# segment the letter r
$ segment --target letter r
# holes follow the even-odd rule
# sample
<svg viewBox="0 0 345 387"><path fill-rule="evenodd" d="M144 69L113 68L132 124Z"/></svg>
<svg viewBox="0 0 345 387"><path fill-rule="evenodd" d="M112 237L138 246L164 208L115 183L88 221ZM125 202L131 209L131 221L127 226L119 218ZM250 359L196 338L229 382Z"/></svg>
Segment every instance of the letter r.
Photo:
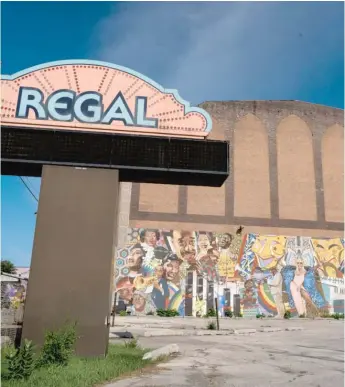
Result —
<svg viewBox="0 0 345 387"><path fill-rule="evenodd" d="M37 119L47 119L47 115L44 107L43 100L43 94L40 90L36 88L24 87L20 87L18 97L16 116L18 118L28 118L29 109L33 109L35 113Z"/></svg>

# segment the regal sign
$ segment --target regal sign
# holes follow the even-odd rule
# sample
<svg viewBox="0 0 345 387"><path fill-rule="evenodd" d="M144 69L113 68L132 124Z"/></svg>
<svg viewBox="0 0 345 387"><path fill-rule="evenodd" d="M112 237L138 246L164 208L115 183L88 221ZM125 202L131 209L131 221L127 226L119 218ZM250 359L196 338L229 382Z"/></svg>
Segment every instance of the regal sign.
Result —
<svg viewBox="0 0 345 387"><path fill-rule="evenodd" d="M74 130L156 135L174 137L205 138L211 130L212 122L207 112L197 107L190 107L189 103L183 101L176 90L165 90L159 85L144 76L126 68L107 63L81 60L48 63L25 70L10 76L2 76L1 84L2 90L1 117L2 125L22 127L34 127L46 129Z"/></svg>

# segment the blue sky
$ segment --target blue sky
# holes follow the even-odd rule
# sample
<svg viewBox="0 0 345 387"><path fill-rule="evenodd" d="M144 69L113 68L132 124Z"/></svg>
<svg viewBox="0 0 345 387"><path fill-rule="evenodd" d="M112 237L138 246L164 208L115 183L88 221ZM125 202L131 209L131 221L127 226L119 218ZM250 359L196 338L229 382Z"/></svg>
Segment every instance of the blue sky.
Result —
<svg viewBox="0 0 345 387"><path fill-rule="evenodd" d="M178 89L182 97L196 104L208 100L293 99L344 108L344 6L342 2L281 2L251 3L247 2L227 3L173 3L57 2L40 2L1 2L2 74L10 74L28 67L50 61L66 59L90 59L103 60L129 67L146 75L166 87ZM37 208L37 204L18 177L5 177L1 181L2 206L1 221L2 259L9 259L19 266L29 266L30 262ZM27 182L35 194L39 195L40 179L28 178Z"/></svg>

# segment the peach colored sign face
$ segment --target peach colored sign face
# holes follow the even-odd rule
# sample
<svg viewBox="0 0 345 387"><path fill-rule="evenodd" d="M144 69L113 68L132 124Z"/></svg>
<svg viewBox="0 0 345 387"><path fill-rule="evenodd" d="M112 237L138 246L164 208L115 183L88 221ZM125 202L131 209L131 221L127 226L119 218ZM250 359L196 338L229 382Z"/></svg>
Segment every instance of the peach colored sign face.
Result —
<svg viewBox="0 0 345 387"><path fill-rule="evenodd" d="M207 112L197 107L190 107L189 103L182 100L176 90L165 90L159 85L144 76L126 68L103 62L80 60L55 62L42 65L22 71L11 76L2 76L1 83L2 92L1 115L1 121L3 126L32 127L58 130L78 130L82 131L141 134L175 137L203 138L207 136L213 124Z"/></svg>

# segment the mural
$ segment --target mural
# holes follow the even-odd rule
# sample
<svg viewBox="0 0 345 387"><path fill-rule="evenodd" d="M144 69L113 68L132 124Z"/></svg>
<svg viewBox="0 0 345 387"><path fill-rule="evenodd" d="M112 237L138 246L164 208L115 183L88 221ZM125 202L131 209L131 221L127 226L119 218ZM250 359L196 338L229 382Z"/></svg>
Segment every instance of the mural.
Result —
<svg viewBox="0 0 345 387"><path fill-rule="evenodd" d="M227 310L235 307L234 297L240 295L240 311L246 316L254 316L258 313L282 317L287 309L296 315L315 316L325 312L344 312L344 239L316 239L305 237L272 236L251 234L241 235L240 231L234 234L197 231L158 230L146 229L129 229L127 245L117 250L115 268L115 287L120 308L128 310L133 314L152 314L158 309L176 309L181 316L187 315L202 316L209 309L214 307L214 298L217 296L221 315Z"/></svg>
<svg viewBox="0 0 345 387"><path fill-rule="evenodd" d="M130 306L133 313L149 313L159 309L176 309L180 315L197 313L201 315L206 312L207 302L204 287L208 283L214 283L221 284L235 279L235 268L242 241L241 237L228 234L217 234L205 232L196 232L169 230L129 229L128 242L125 247L118 249L115 267L115 283L118 299L123 305ZM192 272L196 278L194 282L199 281L199 294L193 296L193 287L198 288L191 283L190 291L192 300L190 311L185 312L186 286L186 277L188 272Z"/></svg>
<svg viewBox="0 0 345 387"><path fill-rule="evenodd" d="M1 284L1 307L5 309L17 309L25 303L26 291L26 285L25 281L12 282L2 281Z"/></svg>
<svg viewBox="0 0 345 387"><path fill-rule="evenodd" d="M267 236L250 234L246 236L244 249L239 258L237 269L239 274L244 280L244 286L241 290L241 298L244 314L249 316L257 313L272 314L282 318L286 310L290 310L295 315L302 315L311 317L326 313L343 312L344 308L344 239L316 239L304 237Z"/></svg>

